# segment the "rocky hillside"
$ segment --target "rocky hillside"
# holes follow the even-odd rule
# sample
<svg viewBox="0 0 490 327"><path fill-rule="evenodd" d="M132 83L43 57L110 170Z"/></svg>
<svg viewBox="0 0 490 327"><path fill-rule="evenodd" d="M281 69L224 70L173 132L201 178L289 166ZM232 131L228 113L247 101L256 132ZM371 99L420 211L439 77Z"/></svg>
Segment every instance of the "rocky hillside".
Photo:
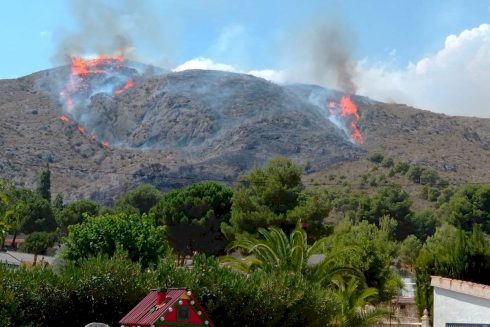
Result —
<svg viewBox="0 0 490 327"><path fill-rule="evenodd" d="M319 174L330 169L340 169L346 162L351 166L372 152L379 151L396 158L428 165L455 179L478 180L486 178L490 156L490 120L482 119L449 117L396 104L379 103L366 98L355 97L361 116L359 125L365 139L365 145L353 145L340 130L327 119L323 109L315 105L311 95L336 99L342 94L314 86L302 85L280 86L249 75L198 70L167 74L135 76L135 86L113 96L98 93L89 95L85 114L70 116L59 101L56 83L68 68L64 67L37 73L17 79L0 81L0 178L11 178L26 186L33 186L40 171L49 162L52 172L54 193L63 192L66 198L88 197L108 203L118 194L142 182L151 183L164 190L201 180L212 179L231 182L246 170L274 156L281 155L290 157L306 167L305 173ZM69 115L70 121L62 121L59 115ZM80 131L81 126L89 131L85 134ZM109 148L101 140L109 140Z"/></svg>

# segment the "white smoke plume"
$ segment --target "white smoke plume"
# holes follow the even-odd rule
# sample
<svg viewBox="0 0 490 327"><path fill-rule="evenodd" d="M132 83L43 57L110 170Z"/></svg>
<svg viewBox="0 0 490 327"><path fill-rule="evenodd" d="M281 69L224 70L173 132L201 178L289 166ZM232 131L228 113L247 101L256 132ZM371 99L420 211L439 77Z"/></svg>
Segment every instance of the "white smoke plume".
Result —
<svg viewBox="0 0 490 327"><path fill-rule="evenodd" d="M57 64L69 62L70 58L74 56L89 56L93 54L120 55L133 59L143 59L136 48L139 43L150 44L154 53L162 54L165 59L161 59L159 64L167 64L173 54L167 37L163 36L164 28L160 20L153 14L151 9L146 7L144 2L133 0L112 1L108 0L69 0L69 5L76 24L75 30L66 32L57 36L57 50L52 59Z"/></svg>
<svg viewBox="0 0 490 327"><path fill-rule="evenodd" d="M330 17L326 17L321 19L317 18L304 23L302 27L296 29L285 43L283 52L285 57L286 67L287 72L286 77L289 81L312 83L331 88L339 89L349 94L354 94L357 88L356 81L356 62L352 59L352 54L354 50L353 35L345 25L337 19Z"/></svg>

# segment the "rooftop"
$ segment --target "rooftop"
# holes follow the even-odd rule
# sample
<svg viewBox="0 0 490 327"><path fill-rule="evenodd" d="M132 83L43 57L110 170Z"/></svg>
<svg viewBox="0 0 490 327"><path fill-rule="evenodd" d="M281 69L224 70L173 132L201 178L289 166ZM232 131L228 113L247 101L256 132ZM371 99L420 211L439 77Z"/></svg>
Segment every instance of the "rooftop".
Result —
<svg viewBox="0 0 490 327"><path fill-rule="evenodd" d="M448 278L437 276L432 276L431 286L448 290L455 292L473 296L490 300L490 286L488 285L480 284L472 282Z"/></svg>

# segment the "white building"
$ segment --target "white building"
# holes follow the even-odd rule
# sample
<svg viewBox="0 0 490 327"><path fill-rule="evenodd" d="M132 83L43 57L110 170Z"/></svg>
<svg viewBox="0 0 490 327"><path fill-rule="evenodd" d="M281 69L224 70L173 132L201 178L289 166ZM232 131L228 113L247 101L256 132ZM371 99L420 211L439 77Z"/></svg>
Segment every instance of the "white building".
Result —
<svg viewBox="0 0 490 327"><path fill-rule="evenodd" d="M436 276L432 276L431 285L434 289L433 318L434 327L490 327L490 286L475 283Z"/></svg>

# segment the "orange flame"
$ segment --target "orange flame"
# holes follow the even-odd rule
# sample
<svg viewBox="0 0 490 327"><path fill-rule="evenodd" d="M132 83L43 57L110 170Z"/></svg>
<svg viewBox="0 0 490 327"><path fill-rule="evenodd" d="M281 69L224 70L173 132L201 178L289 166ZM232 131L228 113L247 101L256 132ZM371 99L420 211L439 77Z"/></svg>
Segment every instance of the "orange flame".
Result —
<svg viewBox="0 0 490 327"><path fill-rule="evenodd" d="M69 111L74 108L74 101L73 96L80 91L89 91L91 87L88 80L88 76L103 74L107 72L109 66L111 70L115 68L117 69L121 68L125 58L121 55L114 56L104 55L97 56L99 57L89 59L80 57L71 57L71 75L63 90L59 94L61 99ZM121 88L115 91L116 95L135 85L134 82L130 80Z"/></svg>
<svg viewBox="0 0 490 327"><path fill-rule="evenodd" d="M117 62L122 63L124 59L123 56L112 56L102 55L92 59L87 59L79 57L73 57L71 61L71 67L72 75L82 75L81 79L86 75L95 74L99 74L104 73L104 69L99 69L101 65L109 63Z"/></svg>
<svg viewBox="0 0 490 327"><path fill-rule="evenodd" d="M80 126L76 126L77 129L81 134L85 135L86 133L86 129Z"/></svg>
<svg viewBox="0 0 490 327"><path fill-rule="evenodd" d="M363 136L358 126L358 122L360 121L360 117L357 106L352 100L350 95L346 95L341 98L339 106L339 111L335 111L336 103L331 100L328 104L328 110L329 114L334 116L339 115L348 121L347 129L349 130L351 139L358 144L363 144L364 142Z"/></svg>
<svg viewBox="0 0 490 327"><path fill-rule="evenodd" d="M108 141L105 140L101 142L102 145L104 149L108 149L110 145Z"/></svg>
<svg viewBox="0 0 490 327"><path fill-rule="evenodd" d="M58 118L62 121L68 123L70 122L70 120L67 116L63 115L62 115Z"/></svg>
<svg viewBox="0 0 490 327"><path fill-rule="evenodd" d="M351 130L351 137L359 144L363 144L364 142L362 134L360 130L357 126L360 118L356 104L351 100L350 94L342 97L340 104L341 109L340 113L343 117L347 117L351 118L350 128Z"/></svg>
<svg viewBox="0 0 490 327"><path fill-rule="evenodd" d="M131 80L129 80L122 88L118 89L113 93L117 94L120 94L126 90L134 86L134 82Z"/></svg>

